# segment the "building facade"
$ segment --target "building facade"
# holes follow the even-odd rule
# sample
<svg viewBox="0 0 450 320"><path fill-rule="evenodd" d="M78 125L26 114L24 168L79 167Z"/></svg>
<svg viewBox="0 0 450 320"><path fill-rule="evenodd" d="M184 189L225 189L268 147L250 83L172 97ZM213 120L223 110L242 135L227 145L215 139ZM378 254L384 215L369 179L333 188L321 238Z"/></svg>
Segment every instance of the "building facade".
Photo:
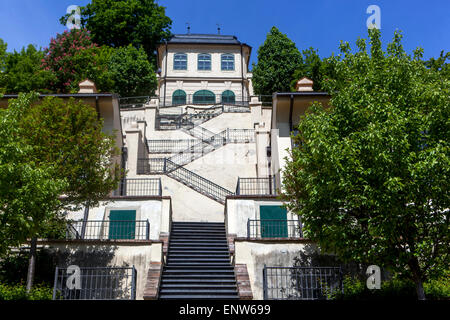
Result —
<svg viewBox="0 0 450 320"><path fill-rule="evenodd" d="M329 96L325 93L313 92L311 80L300 79L296 92L273 94L272 104L265 104L253 94L251 74L248 70L251 48L233 36L187 34L176 35L158 48L158 85L156 96L138 99L109 96L110 114L120 115L119 136L123 150L122 165L127 171L126 177L99 207L68 213L68 230L66 239L41 239L40 246L56 253L58 264L55 273L55 299L186 299L326 299L326 291L340 289L339 268L298 267L295 263L297 256L317 251L315 244L303 237L301 219L295 214L286 210L278 196L283 182L282 169L291 144L291 135L301 115L314 100L328 104ZM82 289L75 291L66 286L69 265L79 266L82 277ZM106 275L107 280L116 283L113 287L95 287L93 280ZM95 87L85 89L95 98Z"/></svg>

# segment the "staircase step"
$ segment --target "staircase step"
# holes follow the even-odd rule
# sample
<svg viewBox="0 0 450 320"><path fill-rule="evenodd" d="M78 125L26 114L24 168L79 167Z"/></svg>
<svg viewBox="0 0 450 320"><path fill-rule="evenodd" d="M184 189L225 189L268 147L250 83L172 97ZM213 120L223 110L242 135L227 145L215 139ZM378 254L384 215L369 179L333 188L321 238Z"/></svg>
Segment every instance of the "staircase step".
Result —
<svg viewBox="0 0 450 320"><path fill-rule="evenodd" d="M189 288L171 289L161 288L160 291L161 294L169 294L167 293L176 294L187 294L185 293L192 294L217 294L215 295L222 294L228 294L232 295L233 294L237 294L237 292L235 289L231 289L217 290L213 289L193 288Z"/></svg>
<svg viewBox="0 0 450 320"><path fill-rule="evenodd" d="M175 279L161 277L161 283L164 284L203 284L220 285L224 284L225 285L236 285L236 281L233 279Z"/></svg>
<svg viewBox="0 0 450 320"><path fill-rule="evenodd" d="M220 290L231 290L236 291L238 285L234 284L225 284L227 285L220 284L222 285L216 284L171 284L163 283L161 286L162 289L178 289L182 290L187 289L192 289L196 290L203 289L211 290L215 289Z"/></svg>

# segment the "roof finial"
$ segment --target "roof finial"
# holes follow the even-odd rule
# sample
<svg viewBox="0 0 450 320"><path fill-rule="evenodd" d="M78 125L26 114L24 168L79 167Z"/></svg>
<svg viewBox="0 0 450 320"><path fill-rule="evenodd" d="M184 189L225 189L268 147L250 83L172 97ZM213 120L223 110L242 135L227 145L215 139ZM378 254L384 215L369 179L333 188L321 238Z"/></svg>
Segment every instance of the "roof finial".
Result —
<svg viewBox="0 0 450 320"><path fill-rule="evenodd" d="M190 34L190 23L188 22L186 23L187 27L187 34Z"/></svg>
<svg viewBox="0 0 450 320"><path fill-rule="evenodd" d="M217 23L216 25L217 25L218 34L220 35L220 29L221 31L220 24Z"/></svg>

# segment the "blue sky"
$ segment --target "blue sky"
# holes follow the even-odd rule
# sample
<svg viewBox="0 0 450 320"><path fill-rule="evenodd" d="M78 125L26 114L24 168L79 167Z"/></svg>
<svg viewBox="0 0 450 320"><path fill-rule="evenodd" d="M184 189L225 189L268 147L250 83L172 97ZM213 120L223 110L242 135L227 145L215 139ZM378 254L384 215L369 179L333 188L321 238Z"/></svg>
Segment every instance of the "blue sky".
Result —
<svg viewBox="0 0 450 320"><path fill-rule="evenodd" d="M158 0L159 4L166 7L166 14L173 20L172 33L186 33L186 22L191 24L191 33L217 33L217 24L221 25L221 34L234 34L242 41L253 47L252 61L256 61L258 47L263 43L267 34L272 26L276 26L296 43L297 47L301 50L311 46L318 49L320 56L325 57L337 52L340 40L349 41L353 48L358 37L367 37L366 20L370 15L366 13L367 6L374 4L381 8L381 28L384 45L390 41L396 29L402 30L404 35L403 44L408 53L419 45L424 48L424 58L437 57L441 50L450 51L450 19L448 15L450 8L450 0L430 0L426 1L412 0L280 0L245 0L228 0L224 1L210 0ZM65 30L65 26L60 25L59 18L64 15L69 5L86 5L90 0L0 0L0 37L8 43L8 51L19 50L30 43L42 47L47 46L51 37Z"/></svg>

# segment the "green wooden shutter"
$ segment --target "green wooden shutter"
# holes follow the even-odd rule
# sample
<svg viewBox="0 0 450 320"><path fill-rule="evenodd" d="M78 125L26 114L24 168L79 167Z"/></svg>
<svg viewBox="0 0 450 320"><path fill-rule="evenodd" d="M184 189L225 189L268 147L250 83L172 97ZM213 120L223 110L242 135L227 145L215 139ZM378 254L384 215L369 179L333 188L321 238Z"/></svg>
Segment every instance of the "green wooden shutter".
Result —
<svg viewBox="0 0 450 320"><path fill-rule="evenodd" d="M136 217L136 210L111 210L110 213L109 239L135 239Z"/></svg>
<svg viewBox="0 0 450 320"><path fill-rule="evenodd" d="M288 236L287 225L287 212L286 208L279 206L260 206L261 233L261 238L280 238Z"/></svg>

